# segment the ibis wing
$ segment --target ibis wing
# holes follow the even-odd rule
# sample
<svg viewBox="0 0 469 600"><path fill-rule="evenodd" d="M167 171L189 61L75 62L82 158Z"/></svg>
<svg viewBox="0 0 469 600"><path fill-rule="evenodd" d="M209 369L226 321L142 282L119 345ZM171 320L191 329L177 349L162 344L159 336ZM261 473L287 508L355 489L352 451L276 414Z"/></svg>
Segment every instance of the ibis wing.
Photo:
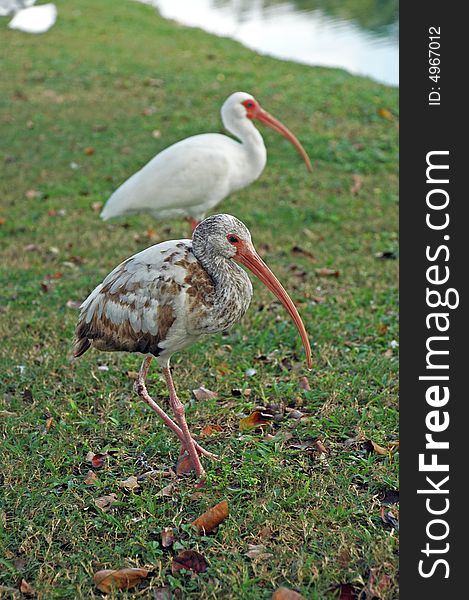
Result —
<svg viewBox="0 0 469 600"><path fill-rule="evenodd" d="M181 302L181 291L184 280L184 270L175 264L189 255L195 260L190 250L191 244L188 239L177 242L166 242L152 247L126 260L113 270L82 304L76 331L75 356L81 356L91 345L100 350L151 353L157 356L161 350L159 344L164 341L177 318Z"/></svg>
<svg viewBox="0 0 469 600"><path fill-rule="evenodd" d="M232 151L238 144L226 136L215 134L202 134L181 141L163 150L122 184L109 198L101 214L103 219L140 212L151 212L155 217L164 218L190 214L195 210L206 205L210 206L222 200L231 190L231 160L227 149Z"/></svg>

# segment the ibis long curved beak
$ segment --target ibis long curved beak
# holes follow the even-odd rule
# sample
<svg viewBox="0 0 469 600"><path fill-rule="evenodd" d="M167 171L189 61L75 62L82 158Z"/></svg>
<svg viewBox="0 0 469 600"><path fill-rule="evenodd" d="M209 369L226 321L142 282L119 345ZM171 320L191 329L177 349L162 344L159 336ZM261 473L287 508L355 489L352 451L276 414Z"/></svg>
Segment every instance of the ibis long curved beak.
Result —
<svg viewBox="0 0 469 600"><path fill-rule="evenodd" d="M273 273L256 252L252 246L250 247L246 244L239 244L237 254L232 258L244 265L266 285L277 297L284 306L292 318L298 330L302 340L306 355L307 365L308 369L312 369L312 354L310 344L307 333L302 320L291 298Z"/></svg>
<svg viewBox="0 0 469 600"><path fill-rule="evenodd" d="M278 120L262 108L258 107L256 111L252 113L251 118L256 119L265 124L291 142L306 163L306 167L308 171L312 172L312 166L308 155L296 136L284 125Z"/></svg>

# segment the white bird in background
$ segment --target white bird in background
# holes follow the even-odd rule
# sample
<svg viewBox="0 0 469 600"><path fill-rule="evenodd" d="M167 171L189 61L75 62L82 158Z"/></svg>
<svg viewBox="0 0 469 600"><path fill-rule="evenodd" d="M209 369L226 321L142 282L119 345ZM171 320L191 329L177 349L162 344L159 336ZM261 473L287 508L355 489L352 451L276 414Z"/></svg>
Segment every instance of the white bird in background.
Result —
<svg viewBox="0 0 469 600"><path fill-rule="evenodd" d="M225 128L240 140L239 142L225 135L212 133L192 136L170 146L158 154L141 169L124 182L109 198L101 213L103 219L143 212L147 212L160 219L182 216L190 219L193 229L209 210L213 208L231 193L245 187L257 179L265 167L267 155L263 138L252 122L257 120L269 126L291 142L303 158L309 171L313 169L308 155L296 137L280 122L264 110L251 94L236 92L229 96L221 108L221 116Z"/></svg>
<svg viewBox="0 0 469 600"><path fill-rule="evenodd" d="M227 330L242 317L248 308L252 297L252 285L245 271L235 263L241 263L253 272L281 301L297 326L306 352L307 366L312 368L311 349L306 331L300 316L288 294L254 249L249 231L236 217L221 214L208 217L193 232L192 240L187 239L168 241L152 246L131 257L115 268L82 304L76 331L74 355L78 358L91 347L104 351L140 352L147 355L143 362L136 385L136 391L176 434L188 455L198 476L203 478L204 472L198 455L213 456L194 441L189 431L184 414L184 407L177 397L169 365L172 354L197 341L201 336ZM162 368L176 422L149 396L146 386L146 377L153 356Z"/></svg>

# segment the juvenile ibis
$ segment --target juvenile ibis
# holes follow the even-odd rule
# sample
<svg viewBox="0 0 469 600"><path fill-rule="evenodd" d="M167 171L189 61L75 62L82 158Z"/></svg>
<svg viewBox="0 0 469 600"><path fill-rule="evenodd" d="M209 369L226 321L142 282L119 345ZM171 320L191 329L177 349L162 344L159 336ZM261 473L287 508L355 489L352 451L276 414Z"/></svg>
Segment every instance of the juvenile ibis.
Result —
<svg viewBox="0 0 469 600"><path fill-rule="evenodd" d="M300 316L288 294L271 271L255 251L249 231L242 222L230 215L220 214L206 218L195 229L191 240L187 239L167 241L150 247L122 262L96 287L82 304L76 331L74 355L78 358L91 347L104 351L124 351L146 353L136 383L136 391L175 433L182 443L182 450L187 451L197 476L205 475L198 454L210 455L191 436L186 422L184 407L177 397L169 365L172 354L191 344L204 335L227 330L244 315L251 301L252 285L246 273L237 263L244 265L274 293L285 307L299 331L305 349L308 368L312 367L311 350L306 331ZM146 386L146 378L153 356L162 369L169 393L169 400L176 422L149 396Z"/></svg>
<svg viewBox="0 0 469 600"><path fill-rule="evenodd" d="M103 219L143 212L149 213L156 218L163 219L181 216L188 218L194 228L207 212L218 204L231 193L247 186L260 176L266 164L267 154L262 136L253 124L253 120L260 121L273 129L291 142L303 158L309 171L313 169L308 155L296 137L279 121L263 109L253 96L244 92L236 92L229 96L221 108L221 116L225 129L237 137L239 141L225 135L212 133L192 136L176 143L163 150L122 184L109 198L100 214Z"/></svg>

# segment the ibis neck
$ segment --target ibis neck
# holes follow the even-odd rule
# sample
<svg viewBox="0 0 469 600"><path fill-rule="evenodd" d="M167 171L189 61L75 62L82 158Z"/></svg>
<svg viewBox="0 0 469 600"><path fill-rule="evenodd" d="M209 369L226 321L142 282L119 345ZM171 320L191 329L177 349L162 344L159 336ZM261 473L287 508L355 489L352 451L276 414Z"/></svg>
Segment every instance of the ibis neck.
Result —
<svg viewBox="0 0 469 600"><path fill-rule="evenodd" d="M212 307L212 313L215 321L224 324L218 330L222 330L230 326L240 318L248 308L252 295L252 286L249 278L245 271L231 259L221 256L205 246L200 247L197 243L193 244L193 251L195 256L212 279L215 287Z"/></svg>
<svg viewBox="0 0 469 600"><path fill-rule="evenodd" d="M246 175L247 170L252 171L251 180L256 179L260 174L265 166L267 158L266 148L262 136L251 120L247 118L239 119L229 119L225 117L223 122L226 129L240 140L243 151L243 170Z"/></svg>

